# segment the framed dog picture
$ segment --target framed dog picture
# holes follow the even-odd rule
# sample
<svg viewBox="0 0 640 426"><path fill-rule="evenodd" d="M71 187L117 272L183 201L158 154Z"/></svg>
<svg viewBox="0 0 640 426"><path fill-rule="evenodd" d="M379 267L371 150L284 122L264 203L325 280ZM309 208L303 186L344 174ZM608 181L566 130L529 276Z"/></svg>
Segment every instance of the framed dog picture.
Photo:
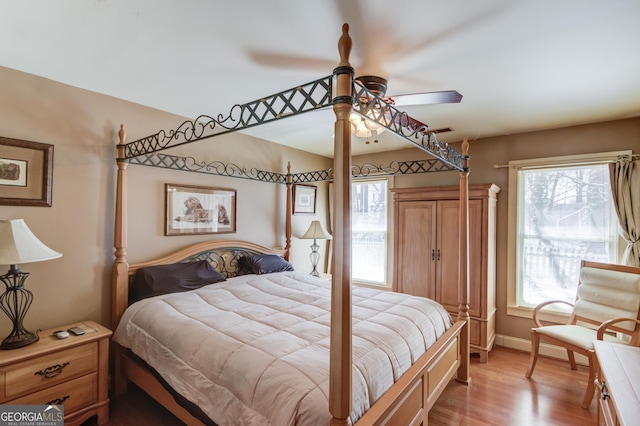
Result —
<svg viewBox="0 0 640 426"><path fill-rule="evenodd" d="M173 184L165 184L165 195L166 199L165 212L166 219L165 236L184 235L226 233L236 233L236 190L231 189L194 186L188 186Z"/></svg>

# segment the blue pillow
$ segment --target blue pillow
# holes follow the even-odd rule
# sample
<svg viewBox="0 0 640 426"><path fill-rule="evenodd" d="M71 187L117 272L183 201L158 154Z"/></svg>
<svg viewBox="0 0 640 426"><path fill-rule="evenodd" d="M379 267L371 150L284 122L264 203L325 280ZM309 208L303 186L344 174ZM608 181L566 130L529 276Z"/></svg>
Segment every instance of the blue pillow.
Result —
<svg viewBox="0 0 640 426"><path fill-rule="evenodd" d="M200 261L151 266L142 268L137 270L131 287L129 293L129 299L130 303L146 298L163 294L187 291L197 289L205 285L223 281L225 281L225 277L211 266L205 259Z"/></svg>
<svg viewBox="0 0 640 426"><path fill-rule="evenodd" d="M267 254L259 254L261 255L244 256L239 258L238 262L241 270L246 273L255 274L265 274L277 272L290 271L294 270L293 266L283 258L277 255Z"/></svg>

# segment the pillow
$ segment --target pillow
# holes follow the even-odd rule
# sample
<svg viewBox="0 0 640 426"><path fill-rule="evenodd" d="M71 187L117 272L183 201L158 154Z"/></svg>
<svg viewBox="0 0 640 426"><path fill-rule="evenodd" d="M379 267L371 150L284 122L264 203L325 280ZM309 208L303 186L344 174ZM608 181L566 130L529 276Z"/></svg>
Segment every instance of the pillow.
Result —
<svg viewBox="0 0 640 426"><path fill-rule="evenodd" d="M266 274L275 272L290 271L294 270L293 266L283 258L277 255L261 254L260 255L244 256L239 258L238 262L241 269L244 273L261 274Z"/></svg>
<svg viewBox="0 0 640 426"><path fill-rule="evenodd" d="M199 260L201 261L179 263L164 265L150 266L137 270L129 294L129 299L130 303L146 298L163 294L188 291L196 289L208 284L225 281L225 277L211 266L207 260Z"/></svg>

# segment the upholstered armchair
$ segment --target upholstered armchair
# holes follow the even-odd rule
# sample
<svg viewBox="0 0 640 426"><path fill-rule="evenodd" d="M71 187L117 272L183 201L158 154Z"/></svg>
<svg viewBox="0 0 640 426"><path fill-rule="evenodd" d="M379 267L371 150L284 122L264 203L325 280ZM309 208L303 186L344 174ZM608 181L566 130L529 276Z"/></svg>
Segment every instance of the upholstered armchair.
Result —
<svg viewBox="0 0 640 426"><path fill-rule="evenodd" d="M587 357L589 364L589 376L586 393L582 402L582 408L589 408L594 394L594 382L597 364L593 341L597 339L621 343L638 345L640 341L640 267L608 264L582 260L576 298L574 304L556 300L543 302L533 310L533 319L536 326L531 329L531 355L526 377L531 378L537 361L540 341L544 341L554 345L565 347L570 365L573 370L577 369L574 352ZM543 325L538 317L542 309L557 302L571 306L572 311L566 325Z"/></svg>

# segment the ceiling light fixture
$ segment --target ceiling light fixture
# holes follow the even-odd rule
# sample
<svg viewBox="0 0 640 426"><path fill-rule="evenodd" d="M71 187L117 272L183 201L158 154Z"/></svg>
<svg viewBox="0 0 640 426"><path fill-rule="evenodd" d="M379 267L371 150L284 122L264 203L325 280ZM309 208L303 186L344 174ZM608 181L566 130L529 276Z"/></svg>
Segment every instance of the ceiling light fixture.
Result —
<svg viewBox="0 0 640 426"><path fill-rule="evenodd" d="M358 137L365 138L371 138L372 136L375 138L387 129L378 123L374 120L360 115L353 112L350 117L351 129L353 134ZM374 141L376 144L378 141L376 138ZM369 140L365 141L368 145Z"/></svg>

